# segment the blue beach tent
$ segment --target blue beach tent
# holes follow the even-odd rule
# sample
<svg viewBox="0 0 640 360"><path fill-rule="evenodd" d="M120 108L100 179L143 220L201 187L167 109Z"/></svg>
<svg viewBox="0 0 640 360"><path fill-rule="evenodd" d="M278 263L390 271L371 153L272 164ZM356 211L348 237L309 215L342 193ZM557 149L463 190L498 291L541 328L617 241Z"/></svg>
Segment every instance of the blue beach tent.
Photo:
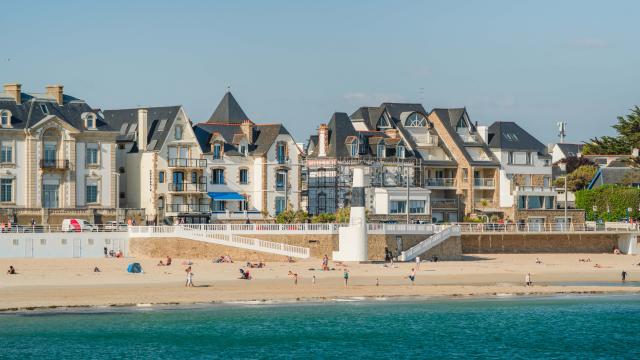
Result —
<svg viewBox="0 0 640 360"><path fill-rule="evenodd" d="M142 272L142 268L140 264L138 263L132 263L128 265L127 272L132 273L140 273Z"/></svg>

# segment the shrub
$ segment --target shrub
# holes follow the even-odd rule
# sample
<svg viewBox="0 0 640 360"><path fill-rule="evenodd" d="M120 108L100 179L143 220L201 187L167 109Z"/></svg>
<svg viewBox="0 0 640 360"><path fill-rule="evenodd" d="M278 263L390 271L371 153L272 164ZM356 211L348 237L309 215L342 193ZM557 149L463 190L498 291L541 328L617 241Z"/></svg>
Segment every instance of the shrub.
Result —
<svg viewBox="0 0 640 360"><path fill-rule="evenodd" d="M640 206L640 189L627 187L616 185L607 184L590 190L580 190L575 193L576 201L576 208L585 209L586 220L596 220L601 219L605 221L616 221L627 218L628 207L632 209L630 216L636 219L640 217L640 212L638 209ZM597 211L593 211L594 204L597 208Z"/></svg>

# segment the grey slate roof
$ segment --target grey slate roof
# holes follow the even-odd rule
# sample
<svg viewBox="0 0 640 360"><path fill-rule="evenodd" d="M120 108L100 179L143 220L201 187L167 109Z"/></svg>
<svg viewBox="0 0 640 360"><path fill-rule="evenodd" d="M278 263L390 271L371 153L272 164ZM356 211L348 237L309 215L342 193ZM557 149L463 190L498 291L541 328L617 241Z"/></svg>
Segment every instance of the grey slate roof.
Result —
<svg viewBox="0 0 640 360"><path fill-rule="evenodd" d="M148 123L147 140L148 145L146 150L159 150L163 147L172 126L182 106L178 106L154 107L147 107L147 119ZM137 127L138 119L138 108L133 108L129 109L104 110L104 119L119 132L117 140L123 142L133 142L136 143L132 152L137 152L137 140L134 134L138 131ZM164 129L159 131L159 125L164 122Z"/></svg>
<svg viewBox="0 0 640 360"><path fill-rule="evenodd" d="M539 141L529 133L522 128L517 124L513 122L494 122L488 129L488 146L493 149L516 150L520 150L535 151L541 154L546 154L546 148L544 144Z"/></svg>
<svg viewBox="0 0 640 360"><path fill-rule="evenodd" d="M605 167L599 169L591 183L590 183L588 188L590 189L606 184L612 184L623 185L626 176L630 174L640 174L640 169L631 167Z"/></svg>
<svg viewBox="0 0 640 360"><path fill-rule="evenodd" d="M248 116L244 112L234 97L231 92L227 92L224 96L211 116L208 121L210 123L216 123L237 124L241 123L245 120L249 120Z"/></svg>
<svg viewBox="0 0 640 360"><path fill-rule="evenodd" d="M12 115L11 120L12 128L17 129L23 129L30 128L49 115L54 115L80 131L118 131L103 119L98 109L93 109L84 101L68 95L63 95L63 106L58 105L52 98L45 94L34 94L22 93L21 104L18 105L14 99L4 93L0 92L0 110L9 110ZM84 121L80 115L90 112L96 115L96 124L97 130L85 130ZM43 112L41 105L46 106L48 113Z"/></svg>
<svg viewBox="0 0 640 360"><path fill-rule="evenodd" d="M205 122L195 124L193 128L194 131L203 153L211 153L210 141L215 133L219 133L225 142L224 149L226 155L240 155L237 146L233 143L235 135L242 134L240 124L234 124ZM275 142L278 135L291 135L282 124L256 124L254 128L254 140L252 144L249 144L248 150L250 155L264 155Z"/></svg>
<svg viewBox="0 0 640 360"><path fill-rule="evenodd" d="M463 141L456 131L457 122L466 114L468 115L465 108L453 108L449 109L443 108L435 108L431 111L443 122L444 127L470 164L474 166L500 166L499 160L494 155L486 144L482 141L478 144L468 144ZM467 150L467 147L481 147L485 154L492 160L482 161L474 160ZM478 133L474 124L469 121L468 125L471 131Z"/></svg>
<svg viewBox="0 0 640 360"><path fill-rule="evenodd" d="M581 152L584 145L585 144L575 144L563 143L560 143L556 144L561 151L566 155L564 156L577 156L577 154Z"/></svg>

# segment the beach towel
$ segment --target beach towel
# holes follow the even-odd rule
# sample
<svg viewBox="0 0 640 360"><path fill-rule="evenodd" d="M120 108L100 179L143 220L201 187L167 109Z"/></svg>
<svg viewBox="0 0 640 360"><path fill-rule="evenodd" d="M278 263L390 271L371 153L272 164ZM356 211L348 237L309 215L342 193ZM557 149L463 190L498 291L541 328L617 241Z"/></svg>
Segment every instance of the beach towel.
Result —
<svg viewBox="0 0 640 360"><path fill-rule="evenodd" d="M142 271L141 265L138 263L132 263L128 265L127 272L132 273L141 273Z"/></svg>

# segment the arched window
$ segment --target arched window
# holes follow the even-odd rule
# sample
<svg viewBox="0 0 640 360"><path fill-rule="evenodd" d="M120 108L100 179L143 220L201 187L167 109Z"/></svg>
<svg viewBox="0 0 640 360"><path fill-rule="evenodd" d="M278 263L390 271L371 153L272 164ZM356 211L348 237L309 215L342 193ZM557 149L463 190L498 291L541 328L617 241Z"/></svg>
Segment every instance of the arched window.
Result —
<svg viewBox="0 0 640 360"><path fill-rule="evenodd" d="M10 125L10 120L11 116L9 112L5 110L0 112L0 126L5 127L9 127Z"/></svg>
<svg viewBox="0 0 640 360"><path fill-rule="evenodd" d="M408 118L405 121L405 126L410 127L424 127L427 125L427 121L424 115L421 114L417 112L413 112L415 113L410 114Z"/></svg>
<svg viewBox="0 0 640 360"><path fill-rule="evenodd" d="M86 121L85 125L87 129L95 129L95 115L91 114L88 114L86 117Z"/></svg>

